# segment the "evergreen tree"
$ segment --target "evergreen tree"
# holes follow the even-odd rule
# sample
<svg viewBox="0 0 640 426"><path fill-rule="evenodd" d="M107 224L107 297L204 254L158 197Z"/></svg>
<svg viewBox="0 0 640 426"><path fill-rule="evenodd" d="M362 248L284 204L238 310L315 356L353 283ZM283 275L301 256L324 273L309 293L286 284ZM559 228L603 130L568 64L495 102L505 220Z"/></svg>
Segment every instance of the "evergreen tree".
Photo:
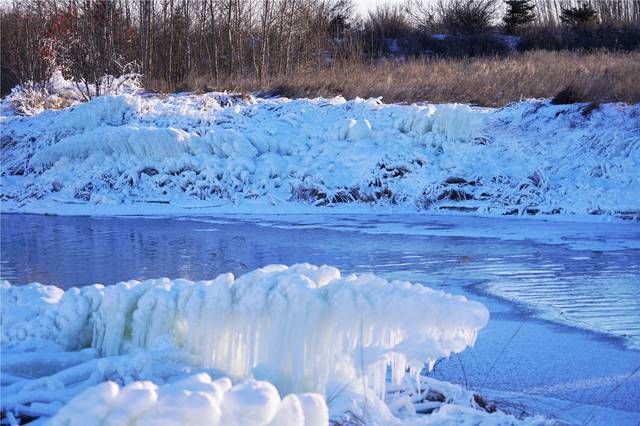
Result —
<svg viewBox="0 0 640 426"><path fill-rule="evenodd" d="M562 9L560 18L563 23L576 28L583 28L593 22L597 19L597 12L590 4L585 2L578 6Z"/></svg>
<svg viewBox="0 0 640 426"><path fill-rule="evenodd" d="M505 0L507 6L507 10L504 19L505 28L507 33L512 34L517 32L521 28L532 22L535 18L535 15L533 11L535 7L532 0Z"/></svg>

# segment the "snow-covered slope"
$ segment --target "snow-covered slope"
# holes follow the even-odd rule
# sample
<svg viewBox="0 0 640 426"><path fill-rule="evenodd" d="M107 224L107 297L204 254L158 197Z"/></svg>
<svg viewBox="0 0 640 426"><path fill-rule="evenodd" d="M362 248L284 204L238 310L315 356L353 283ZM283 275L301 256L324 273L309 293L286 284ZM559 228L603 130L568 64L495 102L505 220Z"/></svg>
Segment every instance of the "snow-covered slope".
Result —
<svg viewBox="0 0 640 426"><path fill-rule="evenodd" d="M244 98L213 93L198 95L128 95L103 97L59 111L48 110L31 117L13 116L5 105L2 120L2 209L47 212L67 203L96 204L103 206L145 202L164 205L168 209L189 205L244 206L266 211L273 205L285 206L294 203L323 206L351 203L433 211L473 211L483 214L611 214L634 218L640 209L640 105L606 104L588 112L583 105L552 105L547 101L524 101L499 109L477 108L461 105L386 105L377 100Z"/></svg>
<svg viewBox="0 0 640 426"><path fill-rule="evenodd" d="M303 264L290 266L270 265L237 278L225 273L212 281L167 280L130 281L111 286L96 285L66 290L34 283L18 287L3 282L0 315L2 334L2 411L8 417L51 417L54 425L96 424L291 425L327 425L329 413L338 423L397 424L402 416L412 424L457 420L503 424L518 422L513 416L482 409L474 394L459 387L417 375L423 367L473 344L478 330L486 324L489 315L484 305L406 282L389 282L373 275L342 276L336 268ZM417 413L435 413L434 417L419 417ZM542 423L542 418L531 418L529 424Z"/></svg>

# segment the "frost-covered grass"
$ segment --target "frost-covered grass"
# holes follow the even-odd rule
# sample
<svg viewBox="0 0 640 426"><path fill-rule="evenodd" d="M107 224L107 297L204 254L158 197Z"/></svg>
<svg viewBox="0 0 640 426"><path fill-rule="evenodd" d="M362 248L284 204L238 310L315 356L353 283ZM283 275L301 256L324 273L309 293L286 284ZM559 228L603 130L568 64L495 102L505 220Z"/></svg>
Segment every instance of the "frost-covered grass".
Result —
<svg viewBox="0 0 640 426"><path fill-rule="evenodd" d="M2 121L2 209L47 212L48 206L75 203L104 206L137 203L177 206L186 205L253 206L262 211L292 203L319 206L354 205L399 207L422 211L468 211L484 214L607 214L633 218L640 212L640 105L606 104L585 111L586 105L553 105L547 101L530 100L512 104L500 109L476 108L459 104L384 105L380 100L253 98L213 93L206 94L105 96L61 111L45 111L32 117L16 117L5 106Z"/></svg>
<svg viewBox="0 0 640 426"><path fill-rule="evenodd" d="M454 385L418 376L422 368L474 344L478 329L485 325L489 315L484 305L406 282L390 282L372 275L342 276L336 268L304 264L291 266L272 265L236 278L226 273L212 281L158 280L123 282L113 286L96 285L66 290L34 283L20 287L2 283L1 325L2 329L2 408L5 418L53 417L52 424L131 424L204 424L327 425L329 415L336 424L356 420L371 424L427 424L453 420L507 424L518 422L514 417L483 408L477 396ZM528 424L541 424L542 418L528 418Z"/></svg>

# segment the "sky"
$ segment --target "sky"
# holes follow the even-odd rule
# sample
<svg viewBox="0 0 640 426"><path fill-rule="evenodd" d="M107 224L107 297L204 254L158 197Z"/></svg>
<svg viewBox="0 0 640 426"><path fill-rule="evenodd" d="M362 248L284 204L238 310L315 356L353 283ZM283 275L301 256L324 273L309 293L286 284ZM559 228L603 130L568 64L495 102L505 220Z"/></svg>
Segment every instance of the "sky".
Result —
<svg viewBox="0 0 640 426"><path fill-rule="evenodd" d="M400 0L354 0L357 6L357 10L359 14L364 15L370 10L375 8L378 4L389 3L393 4L403 2Z"/></svg>

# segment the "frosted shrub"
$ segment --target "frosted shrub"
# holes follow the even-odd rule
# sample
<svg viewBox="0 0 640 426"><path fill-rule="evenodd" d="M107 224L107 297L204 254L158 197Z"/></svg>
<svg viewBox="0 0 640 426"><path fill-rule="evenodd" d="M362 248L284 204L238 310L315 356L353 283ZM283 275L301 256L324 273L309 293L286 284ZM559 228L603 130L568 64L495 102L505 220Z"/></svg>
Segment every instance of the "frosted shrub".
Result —
<svg viewBox="0 0 640 426"><path fill-rule="evenodd" d="M24 84L16 86L11 92L7 99L18 115L29 116L36 115L47 109L62 109L100 95L117 95L127 93L137 93L142 92L141 75L133 72L126 73L118 77L106 75L99 79L98 85L74 81L66 79L60 70L56 70L45 83L35 83L30 81Z"/></svg>
<svg viewBox="0 0 640 426"><path fill-rule="evenodd" d="M142 75L134 72L130 72L117 77L110 75L103 76L99 81L99 89L97 92L94 85L89 85L91 97L95 96L104 95L134 94L142 91L142 85L141 81Z"/></svg>
<svg viewBox="0 0 640 426"><path fill-rule="evenodd" d="M8 97L12 106L18 115L29 116L35 115L46 109L61 109L72 105L75 101L66 97L62 97L54 93L50 93L47 87L42 85L29 82L23 85L16 86Z"/></svg>

